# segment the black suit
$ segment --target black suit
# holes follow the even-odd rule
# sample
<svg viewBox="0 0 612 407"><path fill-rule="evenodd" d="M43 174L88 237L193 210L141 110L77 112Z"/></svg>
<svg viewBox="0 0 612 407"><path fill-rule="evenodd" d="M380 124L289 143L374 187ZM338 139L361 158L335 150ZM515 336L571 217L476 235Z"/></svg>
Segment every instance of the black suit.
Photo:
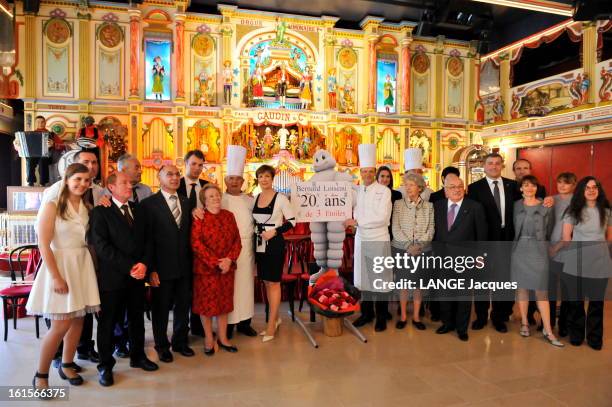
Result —
<svg viewBox="0 0 612 407"><path fill-rule="evenodd" d="M488 241L512 241L514 237L513 212L514 202L522 197L517 194L518 189L515 181L502 177L499 188L503 187L505 208L504 227L502 227L502 219L489 184L485 177L469 185L467 197L480 203L483 207L486 220ZM506 322L512 313L513 301L493 301L491 319L494 324ZM510 252L499 246L498 255L500 256L495 263L497 268L494 272L498 276L498 280L511 281L509 276ZM489 301L475 301L475 312L478 320L485 323L488 319Z"/></svg>
<svg viewBox="0 0 612 407"><path fill-rule="evenodd" d="M187 191L187 186L185 181L185 177L180 178L180 184L177 190L178 194L188 199L191 211L192 210L197 207L197 203L200 197L193 195L192 197L188 196ZM193 335L204 336L204 331L200 317L198 314L190 313L190 329ZM201 188L209 182L204 180L198 179ZM189 190L191 193L191 188Z"/></svg>
<svg viewBox="0 0 612 407"><path fill-rule="evenodd" d="M190 202L191 209L195 208L197 206L197 202L199 198L198 196L195 196L196 203L194 204L190 199L190 198L187 193L187 188L185 180L185 176L180 179L180 183L177 192L180 196L187 198ZM199 181L200 187L202 187L208 183L208 181L200 179L197 181Z"/></svg>
<svg viewBox="0 0 612 407"><path fill-rule="evenodd" d="M438 202L437 201L446 199L444 188L441 188L441 189L435 192L431 193L429 198L429 202L434 203Z"/></svg>
<svg viewBox="0 0 612 407"><path fill-rule="evenodd" d="M146 251L147 264L151 264L150 271L159 273L160 286L152 288L152 317L155 346L158 351L167 350L170 345L166 334L170 309L174 306L172 348L180 348L187 346L189 310L192 296L192 259L190 238L191 218L191 210L187 199L179 195L181 214L180 228L176 222L166 200L161 191L140 202L140 208L146 218L146 234L147 238Z"/></svg>
<svg viewBox="0 0 612 407"><path fill-rule="evenodd" d="M89 242L95 249L98 266L97 273L101 304L101 311L98 323L97 337L100 360L99 369L112 369L115 363L113 356L113 330L117 322L123 322L127 310L131 361L138 362L146 358L144 350L144 339L145 335L144 318L145 285L144 280L137 280L130 276L131 268L136 264L144 261L144 225L138 211L130 204L133 221L131 226L122 211L114 202L110 207L97 206L93 209L90 216Z"/></svg>
<svg viewBox="0 0 612 407"><path fill-rule="evenodd" d="M487 232L486 222L483 209L481 204L468 198L464 198L457 212L452 226L449 231L447 218L448 210L448 200L447 198L434 202L435 230L434 241L439 243L434 244L434 248L439 248L448 255L448 248L444 247L443 243L464 242L470 242L486 240ZM467 333L471 309L471 300L457 301L451 301L447 300L440 303L441 318L444 324L451 329L456 329L458 333ZM463 293L453 293L452 296L464 296L469 297L469 292Z"/></svg>

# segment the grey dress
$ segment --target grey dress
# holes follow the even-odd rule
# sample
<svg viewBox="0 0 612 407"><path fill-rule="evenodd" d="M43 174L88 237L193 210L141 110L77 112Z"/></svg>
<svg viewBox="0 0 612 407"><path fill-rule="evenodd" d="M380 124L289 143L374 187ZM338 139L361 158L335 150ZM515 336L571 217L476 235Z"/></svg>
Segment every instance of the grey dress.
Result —
<svg viewBox="0 0 612 407"><path fill-rule="evenodd" d="M568 214L563 217L563 224L573 224L572 243L563 253L562 256L564 264L563 272L570 275L580 277L606 279L612 277L612 261L606 236L606 228L612 226L612 216L609 209L606 210L606 221L602 228L598 209L594 207L585 207L583 210L583 221L577 224L575 219Z"/></svg>
<svg viewBox="0 0 612 407"><path fill-rule="evenodd" d="M514 211L515 236L511 261L511 271L512 281L517 282L518 288L523 289L543 291L548 290L548 273L549 269L547 245L547 238L550 233L552 221L550 208L546 208L541 205L525 206L522 200L515 202Z"/></svg>

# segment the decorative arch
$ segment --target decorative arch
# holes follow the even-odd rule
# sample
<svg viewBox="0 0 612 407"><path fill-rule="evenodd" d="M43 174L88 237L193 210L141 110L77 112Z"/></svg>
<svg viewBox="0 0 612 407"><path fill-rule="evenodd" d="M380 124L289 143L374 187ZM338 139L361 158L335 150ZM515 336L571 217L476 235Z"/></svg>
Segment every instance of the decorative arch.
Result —
<svg viewBox="0 0 612 407"><path fill-rule="evenodd" d="M353 126L345 126L336 133L334 143L335 149L334 153L337 163L341 165L355 166L359 165L358 151L358 146L360 143L361 136Z"/></svg>
<svg viewBox="0 0 612 407"><path fill-rule="evenodd" d="M144 21L148 23L158 24L162 23L168 24L172 22L170 15L165 11L161 9L154 9L147 13L144 18Z"/></svg>
<svg viewBox="0 0 612 407"><path fill-rule="evenodd" d="M201 119L188 128L187 133L187 150L197 149L202 150L205 154L206 162L219 163L221 158L221 143L220 130L211 122L205 119Z"/></svg>
<svg viewBox="0 0 612 407"><path fill-rule="evenodd" d="M240 50L240 57L247 57L251 48L257 44L274 38L275 34L275 29L272 27L264 27L250 33L239 41L236 46L236 49ZM293 45L300 47L296 40L304 44L306 48L306 55L312 57L308 60L313 64L319 60L319 54L315 45L307 38L301 34L295 31L289 31L285 34L288 41ZM271 38L262 37L267 34L271 34Z"/></svg>
<svg viewBox="0 0 612 407"><path fill-rule="evenodd" d="M400 159L400 136L399 132L390 127L386 127L376 136L377 156L377 163L394 164L398 164Z"/></svg>
<svg viewBox="0 0 612 407"><path fill-rule="evenodd" d="M423 130L418 129L412 132L409 142L409 147L413 147L420 148L422 152L422 163L424 167L428 168L432 168L432 164L431 160L432 156L432 141L430 136Z"/></svg>

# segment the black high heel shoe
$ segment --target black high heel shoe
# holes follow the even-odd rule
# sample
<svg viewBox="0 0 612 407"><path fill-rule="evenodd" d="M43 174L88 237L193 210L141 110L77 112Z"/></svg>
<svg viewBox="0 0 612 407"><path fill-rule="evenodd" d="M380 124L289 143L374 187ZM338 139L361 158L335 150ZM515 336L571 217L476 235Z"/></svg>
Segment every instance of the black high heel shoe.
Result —
<svg viewBox="0 0 612 407"><path fill-rule="evenodd" d="M58 369L59 376L64 380L68 380L68 381L71 385L78 386L82 385L84 381L82 377L79 375L75 373L76 377L69 378L64 372L62 368L71 368L71 364L69 363L62 363L60 367Z"/></svg>
<svg viewBox="0 0 612 407"><path fill-rule="evenodd" d="M220 340L217 341L217 342L220 348L221 348L228 352L232 353L236 353L238 350L236 347L231 345L229 346L222 344Z"/></svg>
<svg viewBox="0 0 612 407"><path fill-rule="evenodd" d="M209 349L205 347L204 350L204 354L207 356L213 356L215 352L215 349L213 344L213 347Z"/></svg>
<svg viewBox="0 0 612 407"><path fill-rule="evenodd" d="M44 387L46 388L38 388L36 385L36 380L37 378L42 379L47 379L49 378L49 374L42 374L38 372L36 372L33 378L32 382L32 386L35 391L38 390L43 390L48 388ZM39 395L39 399L44 400L48 400L53 399L52 393L51 392L47 393L49 394Z"/></svg>

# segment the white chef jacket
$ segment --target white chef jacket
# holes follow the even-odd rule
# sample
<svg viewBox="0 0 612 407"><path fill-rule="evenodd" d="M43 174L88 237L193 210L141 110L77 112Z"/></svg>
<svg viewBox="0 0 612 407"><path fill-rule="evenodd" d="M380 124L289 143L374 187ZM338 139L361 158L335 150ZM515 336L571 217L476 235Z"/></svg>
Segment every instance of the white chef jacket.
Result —
<svg viewBox="0 0 612 407"><path fill-rule="evenodd" d="M253 243L254 233L254 222L252 212L254 204L254 198L244 194L236 196L225 193L222 196L222 208L232 212L235 218L241 239L242 248L239 256L237 260L237 268L235 272L234 295L234 308L228 317L228 323L235 324L250 318L254 315L254 284L255 260Z"/></svg>
<svg viewBox="0 0 612 407"><path fill-rule="evenodd" d="M393 280L393 269L387 269L381 273L374 273L371 262L374 257L381 256L391 256L390 236L388 227L390 223L392 208L390 188L375 182L367 187L361 185L358 189L356 204L354 211L354 218L357 222L357 231L355 236L354 257L354 283L357 288L368 291L387 292L391 290L373 290L374 279L381 279L389 282Z"/></svg>

